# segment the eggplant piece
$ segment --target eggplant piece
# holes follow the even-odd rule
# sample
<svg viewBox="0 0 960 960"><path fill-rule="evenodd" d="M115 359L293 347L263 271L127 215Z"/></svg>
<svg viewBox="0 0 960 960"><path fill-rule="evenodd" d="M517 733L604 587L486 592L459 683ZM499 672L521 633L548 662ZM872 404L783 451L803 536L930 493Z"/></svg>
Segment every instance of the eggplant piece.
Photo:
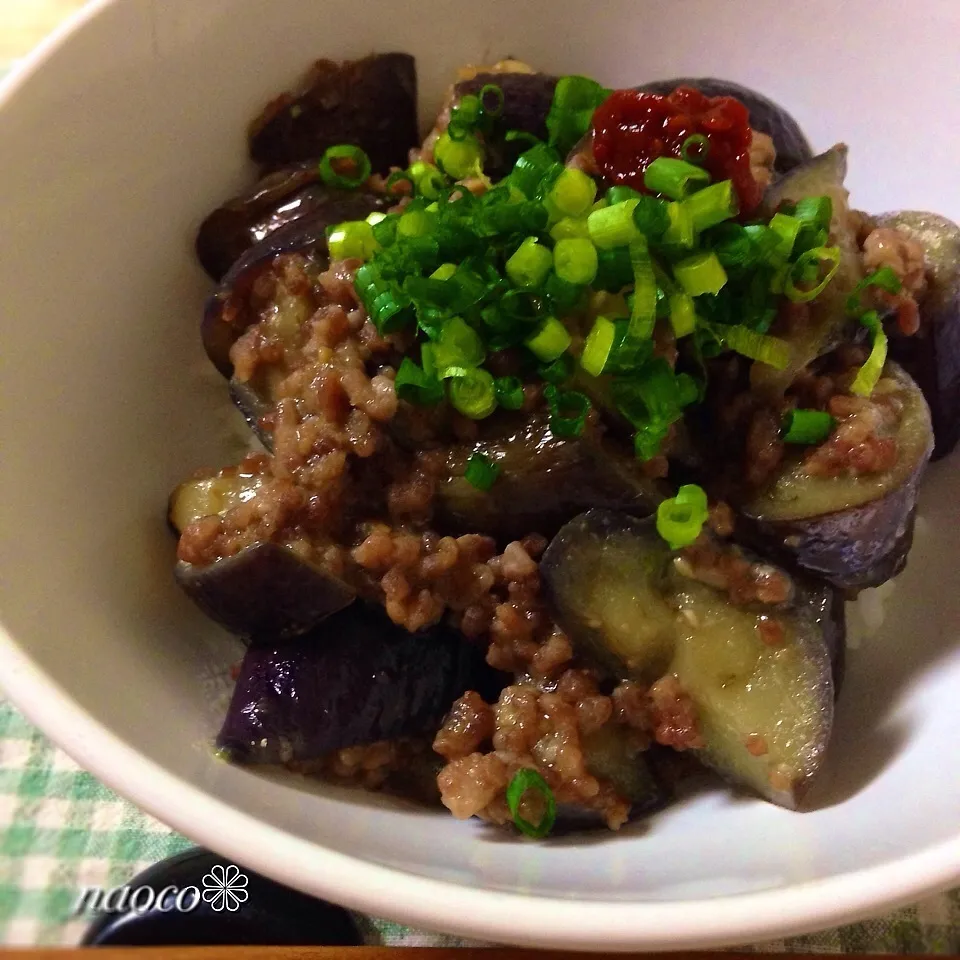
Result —
<svg viewBox="0 0 960 960"><path fill-rule="evenodd" d="M273 639L301 634L354 601L357 591L320 566L301 557L285 546L269 542L259 542L245 548L235 555L201 565L178 560L174 572L176 582L206 615L229 631L249 641L258 642L264 637ZM233 474L188 481L178 486L171 497L169 514L171 525L180 532L190 523L205 517L223 513L248 498L256 487L256 479Z"/></svg>
<svg viewBox="0 0 960 960"><path fill-rule="evenodd" d="M393 166L407 167L409 150L418 145L417 94L417 77L414 57L403 53L373 54L360 60L341 62L322 60L316 62L297 88L274 99L251 126L249 144L251 158L270 170L302 161L320 158L331 145L348 144L359 146L368 154L374 172L385 173Z"/></svg>
<svg viewBox="0 0 960 960"><path fill-rule="evenodd" d="M764 364L755 362L751 371L751 383L756 390L777 397L782 396L801 370L818 357L831 350L842 340L849 323L845 302L863 276L859 245L849 217L848 192L844 186L847 167L847 146L839 144L795 169L768 190L763 202L761 213L770 217L783 202L795 203L806 197L827 195L832 199L833 214L830 229L830 242L840 248L841 258L837 271L829 285L810 305L809 320L801 325L786 338L792 347L790 362L783 371Z"/></svg>
<svg viewBox="0 0 960 960"><path fill-rule="evenodd" d="M744 519L737 531L742 537L775 556L789 560L821 576L842 589L852 591L881 584L903 570L911 544L919 483L933 450L933 434L929 410L920 389L903 370L890 363L885 375L897 381L903 408L897 434L898 462L889 472L857 476L811 477L804 473L801 450L789 454L775 479L739 509Z"/></svg>
<svg viewBox="0 0 960 960"><path fill-rule="evenodd" d="M342 220L363 219L371 207L368 195L355 193L307 214L277 229L241 255L223 278L216 292L208 299L201 324L201 334L204 347L210 360L223 375L229 378L234 370L229 351L234 343L247 328L260 319L252 303L256 282L272 268L275 259L279 254L299 253L307 257L309 269L315 273L323 272L329 265L325 228ZM307 317L297 311L305 301L288 304L289 309L279 309L277 333L283 334L283 324L293 334Z"/></svg>
<svg viewBox="0 0 960 960"><path fill-rule="evenodd" d="M795 807L821 763L832 729L834 696L833 655L843 636L842 609L830 587L806 576L794 576L791 599L774 607L740 607L732 604L725 593L685 576L685 566L657 534L653 519L642 521L610 511L593 510L569 522L548 547L539 568L553 613L581 655L615 678L627 677L645 682L672 674L697 708L699 730L705 745L695 751L698 758L733 782L747 786L778 805ZM763 641L758 625L772 614L783 630L783 642L774 646Z"/></svg>
<svg viewBox="0 0 960 960"><path fill-rule="evenodd" d="M749 112L751 127L772 137L776 151L775 171L784 174L811 159L812 151L807 138L794 118L783 108L758 92L731 81L707 77L693 78L681 77L668 80L651 82L635 88L642 91L664 95L671 93L679 86L687 86L698 90L708 97L732 97L744 104Z"/></svg>
<svg viewBox="0 0 960 960"><path fill-rule="evenodd" d="M504 99L502 112L495 120L492 130L483 136L486 153L483 172L495 182L510 173L518 157L531 146L525 139L506 141L506 135L511 131L521 131L544 141L548 138L546 119L551 106L558 77L536 72L501 72L496 73L481 73L471 79L457 83L454 88L453 105L467 94L478 94L485 85L491 84L501 88Z"/></svg>
<svg viewBox="0 0 960 960"><path fill-rule="evenodd" d="M229 200L207 216L199 228L195 245L198 260L212 279L219 281L246 251L280 228L309 214L325 213L331 223L353 218L360 219L377 210L387 209L391 201L385 196L367 192L350 191L327 186L321 179L317 162L313 161L278 170L261 179L252 188Z"/></svg>
<svg viewBox="0 0 960 960"><path fill-rule="evenodd" d="M623 726L608 724L599 730L582 738L581 745L588 771L596 777L610 782L621 796L632 803L631 817L644 815L664 805L668 798L668 793L663 783L659 780L645 756L646 751L639 746L632 730Z"/></svg>
<svg viewBox="0 0 960 960"><path fill-rule="evenodd" d="M451 447L437 490L435 505L440 525L454 532L483 531L502 538L522 537L534 530L548 536L576 511L599 505L647 516L668 494L660 481L644 477L635 458L590 424L577 438L564 438L553 434L545 411L529 415L502 413L483 423L477 442ZM466 465L473 454L480 453L499 466L501 472L488 492L477 489L465 477Z"/></svg>
<svg viewBox="0 0 960 960"><path fill-rule="evenodd" d="M482 650L449 628L439 627L415 635L392 623L381 608L359 603L326 620L320 627L294 640L249 648L241 665L236 687L216 744L235 762L251 764L272 764L315 760L331 751L355 745L433 733L454 701L467 690L503 682L485 663Z"/></svg>
<svg viewBox="0 0 960 960"><path fill-rule="evenodd" d="M960 227L945 217L922 211L901 211L875 217L878 226L896 227L920 243L925 250L928 269L928 289L920 303L921 327L917 334L908 337L893 329L889 340L890 356L912 376L922 390L931 410L935 443L933 460L942 458L954 448L960 438Z"/></svg>

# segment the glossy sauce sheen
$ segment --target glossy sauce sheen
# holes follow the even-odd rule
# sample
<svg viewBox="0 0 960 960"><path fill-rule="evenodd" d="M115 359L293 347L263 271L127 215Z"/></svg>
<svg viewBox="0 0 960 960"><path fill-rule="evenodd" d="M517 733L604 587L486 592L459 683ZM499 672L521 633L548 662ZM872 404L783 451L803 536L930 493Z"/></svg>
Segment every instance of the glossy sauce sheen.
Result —
<svg viewBox="0 0 960 960"><path fill-rule="evenodd" d="M742 212L749 213L760 203L761 190L751 174L749 153L752 139L748 110L733 97L707 97L692 88L681 87L667 96L624 90L614 92L595 112L593 120L593 151L598 167L608 181L644 191L643 174L649 164L660 156L680 158L683 142L693 134L703 134L711 145L703 165L715 180L731 179L738 194Z"/></svg>

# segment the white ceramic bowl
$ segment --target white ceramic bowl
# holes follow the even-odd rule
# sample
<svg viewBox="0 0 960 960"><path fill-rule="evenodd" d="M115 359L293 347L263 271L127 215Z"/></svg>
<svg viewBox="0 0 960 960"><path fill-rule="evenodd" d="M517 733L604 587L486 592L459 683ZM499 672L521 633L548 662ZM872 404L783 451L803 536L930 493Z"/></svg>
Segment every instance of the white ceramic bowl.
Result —
<svg viewBox="0 0 960 960"><path fill-rule="evenodd" d="M248 118L317 56L349 57L388 47L417 54L426 120L456 65L512 53L552 71L591 73L614 85L679 74L727 76L757 87L791 108L818 148L842 139L850 143L853 200L865 209L930 208L960 218L956 166L960 145L956 60L960 8L950 0L920 4L907 15L898 2L850 3L700 2L460 0L334 4L325 0L123 0L96 3L33 57L0 94L0 192L2 323L0 393L0 674L10 697L51 737L105 782L189 836L253 868L312 893L413 924L505 942L580 948L700 947L760 940L851 920L960 881L960 719L959 458L935 466L923 491L923 528L880 637L852 652L830 762L813 811L801 814L708 790L623 833L532 844L366 794L273 781L215 762L208 745L217 723L222 671L237 649L198 614L171 582L173 544L163 522L170 488L193 468L225 457L226 391L201 354L197 316L208 285L192 257L192 235L203 213L249 177L242 141Z"/></svg>

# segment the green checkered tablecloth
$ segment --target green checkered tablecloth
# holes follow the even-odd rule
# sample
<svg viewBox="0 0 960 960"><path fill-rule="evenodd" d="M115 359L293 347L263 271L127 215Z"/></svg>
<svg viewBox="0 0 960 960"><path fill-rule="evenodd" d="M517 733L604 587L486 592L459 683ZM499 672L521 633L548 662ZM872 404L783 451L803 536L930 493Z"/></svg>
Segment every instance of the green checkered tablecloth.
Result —
<svg viewBox="0 0 960 960"><path fill-rule="evenodd" d="M9 705L0 700L0 945L73 944L80 938L86 922L71 915L80 890L88 886L110 888L123 885L147 865L187 848L191 843L109 791L92 776L84 772ZM752 948L791 952L856 953L960 953L960 889L875 920ZM466 943L446 936L411 929L374 918L363 918L363 926L371 943L436 946Z"/></svg>

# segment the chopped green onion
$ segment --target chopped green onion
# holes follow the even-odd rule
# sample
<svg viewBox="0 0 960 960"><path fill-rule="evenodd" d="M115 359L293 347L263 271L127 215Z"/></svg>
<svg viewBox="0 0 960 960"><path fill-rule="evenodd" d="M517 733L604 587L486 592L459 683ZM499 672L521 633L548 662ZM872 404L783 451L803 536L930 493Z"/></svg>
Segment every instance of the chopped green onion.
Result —
<svg viewBox="0 0 960 960"><path fill-rule="evenodd" d="M444 187L446 182L443 175L436 166L422 161L417 161L408 169L418 195L431 199L437 199Z"/></svg>
<svg viewBox="0 0 960 960"><path fill-rule="evenodd" d="M556 803L554 795L546 782L538 772L529 768L522 768L516 772L507 786L506 797L508 808L515 824L520 831L531 838L540 839L548 835L553 828L556 818ZM544 811L539 822L535 824L525 819L520 812L520 806L524 796L530 791L536 792L542 800Z"/></svg>
<svg viewBox="0 0 960 960"><path fill-rule="evenodd" d="M588 217L588 226L591 239L597 248L603 250L626 245L641 235L633 219L633 212L638 200L627 200L617 204L594 210Z"/></svg>
<svg viewBox="0 0 960 960"><path fill-rule="evenodd" d="M669 424L653 421L639 428L634 436L634 449L636 457L643 461L648 461L659 454L664 440L669 430Z"/></svg>
<svg viewBox="0 0 960 960"><path fill-rule="evenodd" d="M546 121L550 144L556 147L561 154L566 155L587 132L591 124L594 112L612 92L590 78L573 75L561 77L556 85L551 106Z"/></svg>
<svg viewBox="0 0 960 960"><path fill-rule="evenodd" d="M684 250L692 249L696 242L696 234L691 213L684 204L677 202L670 202L666 206L669 224L662 237L663 246Z"/></svg>
<svg viewBox="0 0 960 960"><path fill-rule="evenodd" d="M377 242L382 246L391 246L395 240L400 218L399 214L388 214L380 221L372 225L373 235Z"/></svg>
<svg viewBox="0 0 960 960"><path fill-rule="evenodd" d="M690 334L695 330L697 320L694 302L691 296L684 292L678 291L668 296L670 322L676 338L680 338Z"/></svg>
<svg viewBox="0 0 960 960"><path fill-rule="evenodd" d="M348 189L354 189L362 185L370 176L372 170L369 156L360 148L354 145L340 144L327 148L319 164L319 172L322 180L329 186Z"/></svg>
<svg viewBox="0 0 960 960"><path fill-rule="evenodd" d="M658 533L669 545L672 550L678 550L691 544L698 538L709 515L707 496L701 487L694 484L682 485L676 496L662 501L657 509L656 526Z"/></svg>
<svg viewBox="0 0 960 960"><path fill-rule="evenodd" d="M555 317L549 316L541 325L537 332L526 340L525 344L538 359L545 363L551 363L567 351L572 341L571 337L565 326Z"/></svg>
<svg viewBox="0 0 960 960"><path fill-rule="evenodd" d="M440 378L444 379L452 375L451 371L460 369L480 366L486 357L486 351L482 341L476 331L460 317L453 317L443 323L435 351L435 359Z"/></svg>
<svg viewBox="0 0 960 960"><path fill-rule="evenodd" d="M805 197L797 203L794 216L804 223L811 224L820 229L829 230L832 219L833 207L831 198L826 195L814 197Z"/></svg>
<svg viewBox="0 0 960 960"><path fill-rule="evenodd" d="M554 268L558 277L572 284L591 284L597 275L598 263L597 249L589 239L577 238L557 240L553 253Z"/></svg>
<svg viewBox="0 0 960 960"><path fill-rule="evenodd" d="M742 355L780 370L786 369L790 361L791 351L790 344L779 338L759 333L742 325L727 327L719 334L722 341L728 348Z"/></svg>
<svg viewBox="0 0 960 960"><path fill-rule="evenodd" d="M597 188L593 179L583 172L574 168L564 168L555 181L548 195L549 200L560 213L567 216L577 217L583 215L591 207L595 200Z"/></svg>
<svg viewBox="0 0 960 960"><path fill-rule="evenodd" d="M553 256L550 249L537 242L536 237L527 237L511 257L506 261L505 268L507 275L517 286L525 288L535 288L540 286L546 278L553 264Z"/></svg>
<svg viewBox="0 0 960 960"><path fill-rule="evenodd" d="M795 409L788 412L784 419L782 437L785 443L808 445L820 443L828 437L834 429L836 421L830 414L823 411L808 409Z"/></svg>
<svg viewBox="0 0 960 960"><path fill-rule="evenodd" d="M450 379L448 388L450 401L454 408L469 418L477 420L487 418L496 408L497 404L493 376L484 368L469 368L463 370L461 375Z"/></svg>
<svg viewBox="0 0 960 960"><path fill-rule="evenodd" d="M372 211L365 219L368 224L372 227L385 220L388 215L382 211Z"/></svg>
<svg viewBox="0 0 960 960"><path fill-rule="evenodd" d="M755 247L755 261L772 266L778 266L782 263L781 250L781 237L768 226L755 224L744 227L745 232Z"/></svg>
<svg viewBox="0 0 960 960"><path fill-rule="evenodd" d="M467 462L464 477L471 485L477 489L485 492L490 490L500 473L500 466L481 453L475 452Z"/></svg>
<svg viewBox="0 0 960 960"><path fill-rule="evenodd" d="M673 200L683 200L694 190L710 183L710 174L702 168L686 161L667 157L658 157L648 165L644 173L644 184L651 192L663 195Z"/></svg>
<svg viewBox="0 0 960 960"><path fill-rule="evenodd" d="M690 163L699 164L703 164L708 157L710 150L710 144L708 138L702 134L692 134L685 139L681 146L681 155L682 159Z"/></svg>
<svg viewBox="0 0 960 960"><path fill-rule="evenodd" d="M898 294L902 288L902 284L896 273L889 266L884 266L861 280L848 298L846 305L847 312L853 316L859 315L864 309L861 296L864 291L875 286L892 294Z"/></svg>
<svg viewBox="0 0 960 960"><path fill-rule="evenodd" d="M478 95L483 111L487 116L494 117L498 117L503 112L504 104L504 94L502 88L494 84L486 84L480 90Z"/></svg>
<svg viewBox="0 0 960 960"><path fill-rule="evenodd" d="M673 265L673 275L686 293L693 297L705 294L717 294L727 282L727 275L716 254L712 252L702 252L693 255Z"/></svg>
<svg viewBox="0 0 960 960"><path fill-rule="evenodd" d="M576 309L581 303L586 286L582 284L571 282L562 278L555 272L548 276L542 288L542 293L549 302L549 307L559 314L565 314Z"/></svg>
<svg viewBox="0 0 960 960"><path fill-rule="evenodd" d="M629 255L628 248L624 246L608 250L598 250L598 272L593 284L593 288L612 293L618 293L632 282L632 267Z"/></svg>
<svg viewBox="0 0 960 960"><path fill-rule="evenodd" d="M583 351L580 357L580 366L591 376L598 377L603 373L612 352L617 336L616 323L604 316L598 316L584 343Z"/></svg>
<svg viewBox="0 0 960 960"><path fill-rule="evenodd" d="M479 174L482 170L483 151L478 140L472 134L466 136L461 140L454 140L447 131L439 137L433 150L437 166L443 173L455 180L460 180Z"/></svg>
<svg viewBox="0 0 960 960"><path fill-rule="evenodd" d="M374 237L372 225L365 221L346 221L328 229L327 240L328 249L332 259L345 259L354 258L362 260L369 260L379 247Z"/></svg>
<svg viewBox="0 0 960 960"><path fill-rule="evenodd" d="M648 240L655 241L660 240L671 223L668 205L665 201L646 195L641 195L633 211L634 222L638 229Z"/></svg>
<svg viewBox="0 0 960 960"><path fill-rule="evenodd" d="M870 355L858 372L850 389L853 394L867 397L871 395L882 373L886 361L888 349L888 339L877 312L869 311L860 317L860 321L872 332L872 345Z"/></svg>
<svg viewBox="0 0 960 960"><path fill-rule="evenodd" d="M784 260L788 259L792 252L799 232L802 226L802 222L794 216L778 212L770 220L768 226L780 240L779 256Z"/></svg>
<svg viewBox="0 0 960 960"><path fill-rule="evenodd" d="M481 99L477 96L472 94L466 94L451 108L451 114L447 129L451 137L455 141L461 140L475 129L480 119L482 111Z"/></svg>
<svg viewBox="0 0 960 960"><path fill-rule="evenodd" d="M385 183L384 189L386 193L395 196L404 193L408 193L413 194L416 190L416 184L410 172L405 170L394 170L388 177ZM405 183L409 185L409 189L405 191L399 191L395 189L399 183Z"/></svg>
<svg viewBox="0 0 960 960"><path fill-rule="evenodd" d="M445 281L450 279L457 273L457 265L453 263L443 263L430 276L431 279Z"/></svg>
<svg viewBox="0 0 960 960"><path fill-rule="evenodd" d="M614 185L607 189L605 196L608 205L614 205L622 202L628 200L640 199L644 195L633 188L625 185Z"/></svg>
<svg viewBox="0 0 960 960"><path fill-rule="evenodd" d="M783 291L787 298L794 302L806 302L815 299L827 287L839 268L841 255L839 247L818 247L804 252L791 266L785 278ZM828 266L826 272L814 286L801 288L797 285L800 278L804 277L807 267L814 268L818 276L825 262Z"/></svg>
<svg viewBox="0 0 960 960"><path fill-rule="evenodd" d="M582 238L589 238L589 229L587 217L575 218L566 217L560 220L550 228L550 237L556 241L567 239Z"/></svg>
<svg viewBox="0 0 960 960"><path fill-rule="evenodd" d="M590 409L590 401L585 395L577 391L562 391L552 384L545 388L544 395L547 400L550 413L549 421L552 432L559 437L578 437L583 431L587 415Z"/></svg>
<svg viewBox="0 0 960 960"><path fill-rule="evenodd" d="M657 286L652 262L646 239L641 233L628 245L634 281L633 302L631 312L628 335L633 338L644 340L652 336L656 318Z"/></svg>
<svg viewBox="0 0 960 960"><path fill-rule="evenodd" d="M397 235L406 238L425 236L432 232L435 222L435 215L423 208L412 203L401 215L397 224Z"/></svg>
<svg viewBox="0 0 960 960"><path fill-rule="evenodd" d="M443 385L437 378L429 374L417 364L408 357L404 357L398 370L395 380L395 388L398 398L417 405L430 406L438 404L443 398Z"/></svg>
<svg viewBox="0 0 960 960"><path fill-rule="evenodd" d="M703 231L737 215L739 208L739 200L731 180L724 180L706 187L693 194L682 203L689 211L695 231Z"/></svg>
<svg viewBox="0 0 960 960"><path fill-rule="evenodd" d="M574 369L574 360L570 353L565 353L550 363L539 366L537 372L541 379L550 384L557 385L563 384L572 376Z"/></svg>
<svg viewBox="0 0 960 960"><path fill-rule="evenodd" d="M544 143L539 144L521 154L509 176L509 183L517 189L524 196L532 200L543 193L543 185L550 182L564 169L560 156L555 149Z"/></svg>
<svg viewBox="0 0 960 960"><path fill-rule="evenodd" d="M495 379L495 391L498 404L506 410L517 410L522 409L525 399L522 381L518 377L512 376L506 376Z"/></svg>

